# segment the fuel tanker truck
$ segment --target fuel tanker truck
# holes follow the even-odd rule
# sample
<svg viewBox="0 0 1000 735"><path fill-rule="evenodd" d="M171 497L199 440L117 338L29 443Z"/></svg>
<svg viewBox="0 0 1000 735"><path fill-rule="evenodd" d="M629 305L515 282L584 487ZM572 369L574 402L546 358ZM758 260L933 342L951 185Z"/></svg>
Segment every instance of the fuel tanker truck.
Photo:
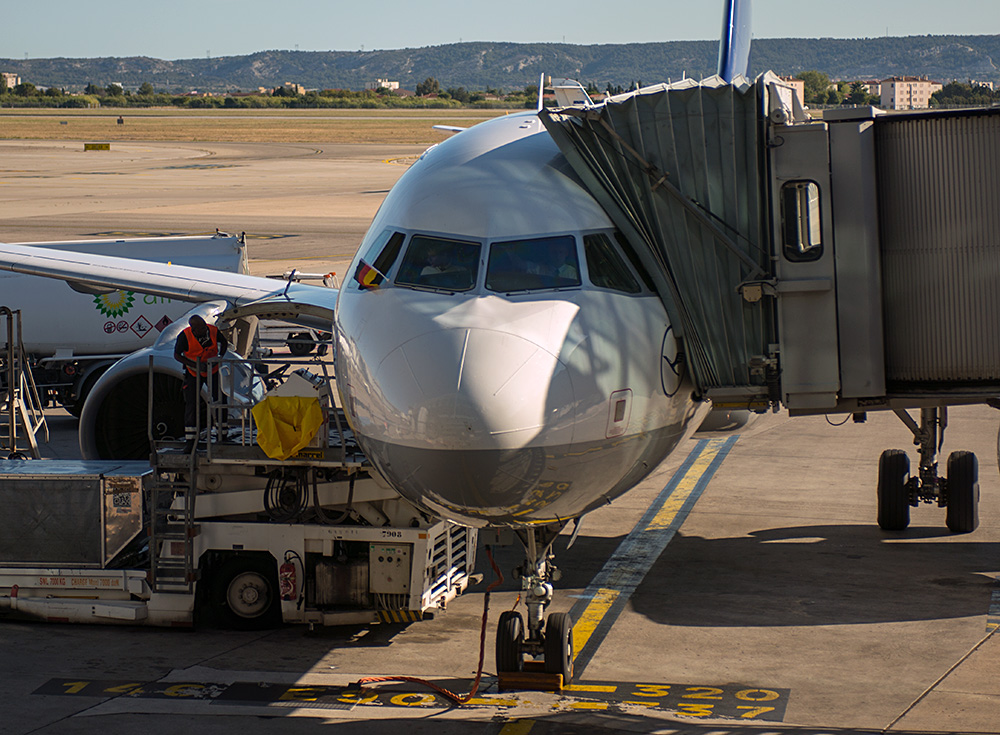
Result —
<svg viewBox="0 0 1000 735"><path fill-rule="evenodd" d="M21 336L39 392L48 403L63 406L78 417L89 392L104 371L122 357L152 344L167 326L183 316L191 307L190 303L129 291L94 290L82 284L5 272L0 272L0 305L21 312ZM88 240L18 244L86 253L153 261L239 273L248 273L245 238L217 231L214 235L196 236ZM7 342L6 325L0 320L0 345Z"/></svg>

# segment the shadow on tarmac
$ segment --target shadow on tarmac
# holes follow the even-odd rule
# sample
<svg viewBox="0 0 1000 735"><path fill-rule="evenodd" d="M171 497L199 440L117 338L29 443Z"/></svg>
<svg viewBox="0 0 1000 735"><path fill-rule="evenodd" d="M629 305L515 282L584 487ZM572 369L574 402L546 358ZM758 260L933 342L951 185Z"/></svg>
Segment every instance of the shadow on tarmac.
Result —
<svg viewBox="0 0 1000 735"><path fill-rule="evenodd" d="M974 541L974 536L954 537L943 529L917 528L891 535L869 525L830 525L764 529L745 537L713 539L678 534L655 563L631 599L634 610L659 623L673 625L730 627L827 625L947 619L987 614L995 581L992 574L998 567L1000 544Z"/></svg>
<svg viewBox="0 0 1000 735"><path fill-rule="evenodd" d="M710 539L678 533L655 562L630 600L633 610L660 624L712 627L799 626L948 619L987 614L1000 565L1000 543L975 541L976 535L955 536L943 528L915 527L899 533L882 532L875 524L806 526L757 530L747 537ZM557 597L586 587L625 537L580 537L569 551L565 547L569 537L562 536L555 542L556 563L563 575L557 585ZM496 592L519 592L520 582L509 573L524 557L519 546L494 548L494 555L506 579ZM485 554L481 549L477 566L486 580L473 591L481 591L492 577Z"/></svg>
<svg viewBox="0 0 1000 735"><path fill-rule="evenodd" d="M706 723L661 719L623 713L560 713L542 717L510 719L499 716L490 721L457 720L454 711L444 714L437 712L421 717L378 719L323 719L286 714L254 716L252 726L243 718L225 718L225 723L213 717L213 730L221 735L248 726L255 732L270 735L306 735L336 732L354 735L381 735L404 732L408 735L506 735L511 732L520 735L610 735L614 733L657 733L661 735L774 735L779 732L783 735L873 735L881 730L826 728L720 722ZM40 735L58 731L70 735L96 732L99 725L101 735L133 735L140 728L152 733L167 732L201 732L206 726L205 715L107 715L99 717L77 717L65 719L36 731ZM894 730L894 735L936 735L931 731Z"/></svg>

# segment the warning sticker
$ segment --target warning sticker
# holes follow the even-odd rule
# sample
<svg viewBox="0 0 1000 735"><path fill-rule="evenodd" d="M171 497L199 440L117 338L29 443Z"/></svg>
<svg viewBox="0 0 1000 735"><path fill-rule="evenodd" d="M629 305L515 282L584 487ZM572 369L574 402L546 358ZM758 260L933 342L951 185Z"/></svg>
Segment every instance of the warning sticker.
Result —
<svg viewBox="0 0 1000 735"><path fill-rule="evenodd" d="M131 325L131 331L135 333L140 339L146 336L153 328L153 325L144 316L140 315Z"/></svg>

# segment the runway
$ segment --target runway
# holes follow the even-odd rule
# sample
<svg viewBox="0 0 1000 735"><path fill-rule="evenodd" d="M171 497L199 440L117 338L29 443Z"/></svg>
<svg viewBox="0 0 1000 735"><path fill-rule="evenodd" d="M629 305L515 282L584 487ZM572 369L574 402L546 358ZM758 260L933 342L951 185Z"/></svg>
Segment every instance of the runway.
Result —
<svg viewBox="0 0 1000 735"><path fill-rule="evenodd" d="M953 408L941 456L960 449L975 451L980 460L980 528L970 535L953 536L944 528L944 510L925 505L913 511L910 530L888 534L875 526L875 489L878 455L884 448L912 449L912 437L895 415L870 412L867 423L835 426L822 417L760 416L738 434L698 435L632 492L587 516L571 550L568 533L558 540L556 563L564 573L551 611L572 611L577 621L577 687L561 694L498 691L493 673L493 628L500 612L514 605L519 585L508 573L521 560L515 547L495 549L506 580L492 596L483 688L470 707L454 708L412 683L359 692L350 685L362 676L398 674L428 678L466 692L476 672L484 581L431 620L411 624L317 630L292 627L257 633L210 630L183 631L1 622L0 641L7 665L0 672L0 733L171 733L182 730L242 733L324 732L333 725L351 733L468 733L554 735L597 732L690 733L1000 732L1000 636L992 634L1000 620L1000 481L996 468L998 412L986 407ZM290 268L342 273L384 194L422 149L409 147L212 144L116 144L111 152L83 152L82 143L0 142L0 240L9 242L155 233L191 234L219 229L247 232L253 272L266 275ZM75 421L56 414L47 456L73 457ZM484 554L479 570L491 578Z"/></svg>

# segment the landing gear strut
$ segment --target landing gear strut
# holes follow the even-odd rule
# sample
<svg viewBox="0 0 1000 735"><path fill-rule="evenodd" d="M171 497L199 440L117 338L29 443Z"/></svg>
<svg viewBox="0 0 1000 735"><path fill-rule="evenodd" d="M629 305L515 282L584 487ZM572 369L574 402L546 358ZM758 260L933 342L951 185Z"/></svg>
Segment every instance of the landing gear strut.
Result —
<svg viewBox="0 0 1000 735"><path fill-rule="evenodd" d="M573 680L573 622L567 613L551 613L546 623L544 612L552 600L554 591L552 583L562 576L553 563L552 544L562 526L548 526L535 529L518 530L517 533L524 546L527 556L525 563L515 571L515 577L520 577L522 585L522 597L527 608L526 621L519 612L509 611L502 614L498 626L496 645L496 661L498 673L516 673L525 669L524 655L544 658L544 672L551 674L561 674L564 686Z"/></svg>
<svg viewBox="0 0 1000 735"><path fill-rule="evenodd" d="M947 463L947 479L938 475L937 453L940 451L947 422L947 407L921 408L921 422L919 426L905 410L898 409L894 411L914 435L914 444L919 447L920 463L918 476L909 476L909 459L902 450L887 450L880 456L878 486L878 525L884 530L896 531L905 529L909 524L909 508L918 506L921 502L947 508L946 525L952 533L970 533L978 527L978 464L975 454L965 451L957 451L950 454Z"/></svg>

